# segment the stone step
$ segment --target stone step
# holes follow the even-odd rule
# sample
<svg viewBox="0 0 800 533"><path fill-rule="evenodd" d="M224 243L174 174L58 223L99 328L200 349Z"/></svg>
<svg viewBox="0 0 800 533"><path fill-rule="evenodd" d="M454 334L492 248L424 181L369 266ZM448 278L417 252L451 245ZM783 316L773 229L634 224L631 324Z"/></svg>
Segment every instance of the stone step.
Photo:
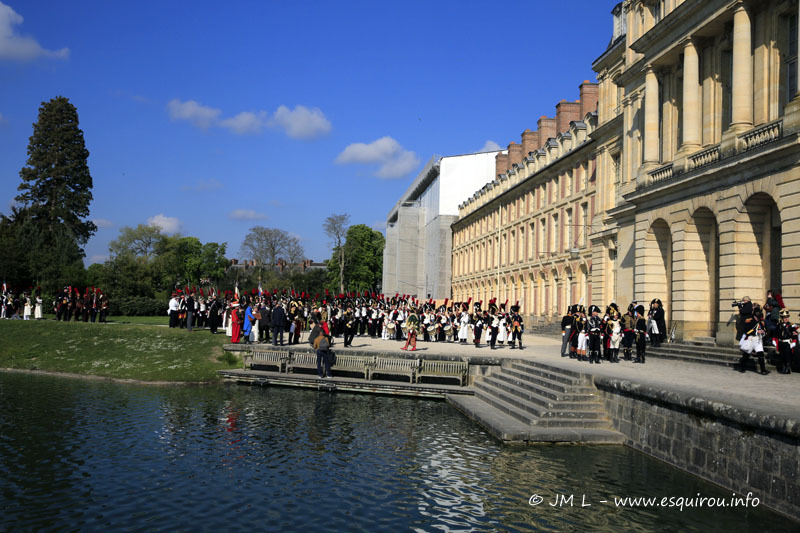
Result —
<svg viewBox="0 0 800 533"><path fill-rule="evenodd" d="M576 377L560 372L560 369L553 370L534 365L529 362L517 361L512 361L508 366L512 369L555 382L560 383L569 387L578 386L587 386L588 384L585 378L581 377Z"/></svg>
<svg viewBox="0 0 800 533"><path fill-rule="evenodd" d="M528 441L531 428L529 424L515 418L486 402L474 396L464 395L446 395L446 401L486 430L489 434L502 441L522 443Z"/></svg>
<svg viewBox="0 0 800 533"><path fill-rule="evenodd" d="M586 375L580 372L566 369L553 365L531 360L520 360L519 362L525 365L555 373L588 383L588 379Z"/></svg>
<svg viewBox="0 0 800 533"><path fill-rule="evenodd" d="M499 379L533 393L550 403L557 402L598 402L599 399L595 393L595 389L591 389L588 387L581 387L581 389L586 389L586 392L578 393L573 393L572 388L556 389L551 387L556 387L561 384L549 382L546 386L538 383L539 380L532 380L525 374L509 368L488 377ZM542 377L540 381L546 381Z"/></svg>
<svg viewBox="0 0 800 533"><path fill-rule="evenodd" d="M583 428L606 429L613 429L613 426L611 422L608 418L594 419L570 418L540 418L535 422L535 426L551 428Z"/></svg>
<svg viewBox="0 0 800 533"><path fill-rule="evenodd" d="M532 414L502 400L487 392L482 388L478 387L476 382L475 388L474 386L475 397L479 399L520 422L529 425L531 425L536 417Z"/></svg>
<svg viewBox="0 0 800 533"><path fill-rule="evenodd" d="M466 416L477 423L495 438L508 443L555 443L559 442L605 444L624 444L625 438L622 434L612 429L592 428L554 428L539 426L532 426L525 424L474 396L466 395L446 395L446 400Z"/></svg>
<svg viewBox="0 0 800 533"><path fill-rule="evenodd" d="M586 409L581 406L577 409L564 408L558 405L552 408L548 408L531 402L524 396L517 395L514 390L510 390L485 381L475 382L475 388L504 402L516 409L529 413L540 419L562 419L566 420L587 419L599 419L605 416L605 412L597 408L593 409L590 407Z"/></svg>
<svg viewBox="0 0 800 533"><path fill-rule="evenodd" d="M567 401L576 400L580 400L595 393L596 389L589 387L570 386L563 383L552 381L546 378L531 374L524 371L511 368L504 368L500 374L512 377L537 389L541 395L554 400L563 400Z"/></svg>
<svg viewBox="0 0 800 533"><path fill-rule="evenodd" d="M709 356L682 351L669 351L658 348L649 348L647 352L647 356L696 363L732 367L738 367L741 359L741 352L735 355L719 355ZM755 369L757 366L757 358L751 356L747 364L747 369ZM771 361L771 354L766 353L766 363L770 366L775 366L773 361Z"/></svg>
<svg viewBox="0 0 800 533"><path fill-rule="evenodd" d="M540 408L550 411L595 411L602 412L603 407L599 399L590 397L588 400L571 402L563 401L554 401L538 394L536 390L527 389L515 383L513 378L499 374L499 375L485 377L484 381L490 385L514 395L525 401L536 405Z"/></svg>

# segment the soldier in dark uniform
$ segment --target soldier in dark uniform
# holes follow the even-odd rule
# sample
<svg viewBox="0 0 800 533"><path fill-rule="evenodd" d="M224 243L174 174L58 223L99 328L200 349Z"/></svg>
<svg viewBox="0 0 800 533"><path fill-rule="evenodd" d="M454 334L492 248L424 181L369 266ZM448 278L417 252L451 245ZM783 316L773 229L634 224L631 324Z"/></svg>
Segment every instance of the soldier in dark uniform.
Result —
<svg viewBox="0 0 800 533"><path fill-rule="evenodd" d="M510 308L511 310L510 318L511 322L511 349L514 349L516 341L519 341L519 350L523 349L522 340L522 335L524 331L524 326L522 317L519 312L520 308L518 303Z"/></svg>
<svg viewBox="0 0 800 533"><path fill-rule="evenodd" d="M564 357L568 356L570 351L570 344L573 320L572 311L572 306L568 307L566 312L563 316L561 322L562 337L561 356Z"/></svg>
<svg viewBox="0 0 800 533"><path fill-rule="evenodd" d="M781 367L779 371L782 374L791 374L791 365L792 353L798 340L798 326L791 323L790 318L790 314L789 309L785 308L780 311L781 321L778 326L778 348L781 361Z"/></svg>
<svg viewBox="0 0 800 533"><path fill-rule="evenodd" d="M634 329L636 337L636 358L634 362L645 364L647 326L647 322L644 317L644 306L640 304L635 309L635 324Z"/></svg>
<svg viewBox="0 0 800 533"><path fill-rule="evenodd" d="M586 323L585 330L588 341L589 363L595 363L600 364L601 360L600 356L601 352L601 335L603 328L603 319L599 316L600 308L593 304L589 309L590 316Z"/></svg>
<svg viewBox="0 0 800 533"><path fill-rule="evenodd" d="M499 331L499 318L497 314L498 310L496 304L490 301L489 308L489 316L488 320L489 330L490 339L489 340L490 347L492 350L496 349L496 341Z"/></svg>
<svg viewBox="0 0 800 533"><path fill-rule="evenodd" d="M352 307L348 306L346 311L342 320L344 324L344 347L349 347L352 345L352 341L357 329L357 320L354 314Z"/></svg>
<svg viewBox="0 0 800 533"><path fill-rule="evenodd" d="M475 347L479 348L484 326L484 317L481 315L479 306L476 302L473 320L474 329L473 327L474 343ZM488 319L488 313L484 312L484 314Z"/></svg>

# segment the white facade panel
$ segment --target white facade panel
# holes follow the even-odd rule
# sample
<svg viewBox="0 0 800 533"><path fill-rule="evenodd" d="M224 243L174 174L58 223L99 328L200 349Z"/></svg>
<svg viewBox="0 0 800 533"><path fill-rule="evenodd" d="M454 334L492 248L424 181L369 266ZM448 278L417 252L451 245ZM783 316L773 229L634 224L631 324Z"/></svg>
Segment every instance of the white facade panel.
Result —
<svg viewBox="0 0 800 533"><path fill-rule="evenodd" d="M500 151L444 157L440 161L439 192L440 203L438 214L447 215L458 215L458 206L476 191L495 178L495 157Z"/></svg>

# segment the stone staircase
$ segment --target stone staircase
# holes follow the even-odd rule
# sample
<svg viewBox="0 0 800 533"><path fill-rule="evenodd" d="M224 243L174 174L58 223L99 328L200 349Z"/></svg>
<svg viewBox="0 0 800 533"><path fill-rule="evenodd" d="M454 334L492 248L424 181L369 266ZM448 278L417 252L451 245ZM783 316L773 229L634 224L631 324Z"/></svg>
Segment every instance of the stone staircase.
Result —
<svg viewBox="0 0 800 533"><path fill-rule="evenodd" d="M704 364L718 365L738 368L742 354L738 348L733 346L717 346L713 337L707 338L697 338L687 341L661 344L658 348L651 346L647 346L647 356ZM770 346L765 346L766 360L768 369L774 370L775 349ZM757 359L752 355L748 362L748 370L757 370Z"/></svg>
<svg viewBox="0 0 800 533"><path fill-rule="evenodd" d="M503 363L501 369L487 376L478 378L473 386L474 396L448 395L446 400L482 426L494 436L508 443L565 442L579 443L620 444L624 442L624 436L613 428L590 377L583 374L532 361L510 360Z"/></svg>

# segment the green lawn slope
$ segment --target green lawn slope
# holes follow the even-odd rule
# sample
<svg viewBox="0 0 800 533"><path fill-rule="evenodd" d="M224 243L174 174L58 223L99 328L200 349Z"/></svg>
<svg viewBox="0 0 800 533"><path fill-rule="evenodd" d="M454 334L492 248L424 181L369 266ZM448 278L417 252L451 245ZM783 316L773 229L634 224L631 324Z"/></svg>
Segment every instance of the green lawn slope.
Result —
<svg viewBox="0 0 800 533"><path fill-rule="evenodd" d="M0 320L0 368L50 371L147 381L216 381L216 370L235 367L239 364L233 356L223 354L222 346L230 340L224 335L211 335L208 330L197 330L191 333L185 330L147 325L120 323L124 317L116 317L120 322L110 324L42 321Z"/></svg>

